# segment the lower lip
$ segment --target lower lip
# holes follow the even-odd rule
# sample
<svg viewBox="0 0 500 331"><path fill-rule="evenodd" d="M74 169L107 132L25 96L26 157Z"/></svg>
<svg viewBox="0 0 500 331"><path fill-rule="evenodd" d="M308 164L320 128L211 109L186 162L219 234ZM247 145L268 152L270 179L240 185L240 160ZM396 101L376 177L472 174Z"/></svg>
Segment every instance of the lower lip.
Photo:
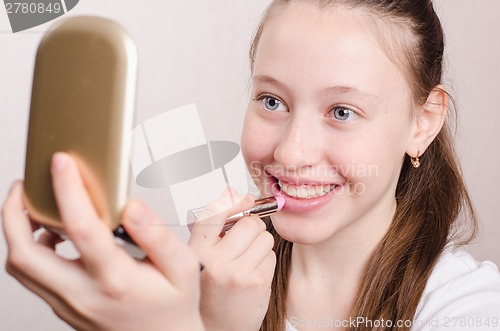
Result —
<svg viewBox="0 0 500 331"><path fill-rule="evenodd" d="M311 212L322 207L330 202L334 197L336 192L342 189L341 185L337 186L327 194L313 198L301 199L289 196L284 192L278 189L278 185L271 185L272 193L276 196L280 195L285 198L285 202L283 210L299 213Z"/></svg>

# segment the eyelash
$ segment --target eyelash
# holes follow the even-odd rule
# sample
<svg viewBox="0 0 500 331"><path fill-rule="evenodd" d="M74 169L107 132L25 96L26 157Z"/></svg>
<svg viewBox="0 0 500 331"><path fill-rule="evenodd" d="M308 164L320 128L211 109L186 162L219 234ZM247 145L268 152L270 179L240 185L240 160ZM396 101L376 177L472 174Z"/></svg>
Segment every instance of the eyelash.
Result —
<svg viewBox="0 0 500 331"><path fill-rule="evenodd" d="M263 101L267 98L268 99L276 100L288 110L288 106L279 98L275 96L268 94L261 94L254 98L253 99L253 100L258 101ZM264 105L263 105L266 111L271 112L275 111L277 110L273 110L267 109L268 108Z"/></svg>
<svg viewBox="0 0 500 331"><path fill-rule="evenodd" d="M341 105L337 105L332 107L328 113L329 115L333 113L334 114L336 109L341 109L347 111L350 117L353 116L356 118L359 117L359 113L355 111L346 106ZM288 109L288 106L279 98L273 95L267 94L261 94L252 99L256 101L261 101L261 102L266 99L266 98L275 100ZM332 116L328 116L330 117L334 120L338 122L346 122L350 121L348 119L344 120L340 120L335 118L334 115ZM265 105L263 105L266 111L271 112L276 111L268 109Z"/></svg>
<svg viewBox="0 0 500 331"><path fill-rule="evenodd" d="M338 106L334 106L329 112L329 114L334 114L330 116L330 117L339 122L346 122L351 121L359 117L359 114L355 111L351 109L348 107L341 105L336 105ZM349 114L349 117L354 117L354 119L339 120L334 117L335 112L337 109L341 109L345 111Z"/></svg>

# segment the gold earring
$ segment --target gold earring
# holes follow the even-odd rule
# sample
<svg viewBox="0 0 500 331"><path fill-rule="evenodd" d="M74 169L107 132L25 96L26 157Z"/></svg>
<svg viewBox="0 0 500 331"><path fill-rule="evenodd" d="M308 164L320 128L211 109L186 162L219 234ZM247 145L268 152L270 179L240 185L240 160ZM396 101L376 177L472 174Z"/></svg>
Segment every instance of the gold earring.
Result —
<svg viewBox="0 0 500 331"><path fill-rule="evenodd" d="M414 168L419 168L421 164L420 163L419 157L420 153L419 149L415 158L411 157L410 156L410 160Z"/></svg>

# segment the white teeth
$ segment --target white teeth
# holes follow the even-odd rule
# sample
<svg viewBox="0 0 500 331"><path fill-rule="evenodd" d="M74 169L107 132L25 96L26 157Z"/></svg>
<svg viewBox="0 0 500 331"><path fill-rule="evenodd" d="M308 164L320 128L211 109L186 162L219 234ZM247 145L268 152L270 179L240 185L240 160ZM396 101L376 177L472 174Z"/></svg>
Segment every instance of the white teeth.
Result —
<svg viewBox="0 0 500 331"><path fill-rule="evenodd" d="M296 190L297 194L297 197L300 198L308 198L309 194L309 189L303 186L301 186Z"/></svg>
<svg viewBox="0 0 500 331"><path fill-rule="evenodd" d="M320 197L318 196L323 196L330 192L336 185L325 184L327 185L309 185L293 186L279 180L279 185L281 188L281 190L290 196L302 199Z"/></svg>

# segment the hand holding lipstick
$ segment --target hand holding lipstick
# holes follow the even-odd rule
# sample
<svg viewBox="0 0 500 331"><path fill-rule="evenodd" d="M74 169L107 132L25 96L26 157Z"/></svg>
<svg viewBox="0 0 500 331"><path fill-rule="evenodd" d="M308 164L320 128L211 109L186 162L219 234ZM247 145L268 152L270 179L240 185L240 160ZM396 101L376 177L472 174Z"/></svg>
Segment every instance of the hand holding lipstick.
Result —
<svg viewBox="0 0 500 331"><path fill-rule="evenodd" d="M276 257L272 249L274 242L272 235L266 231L266 225L259 217L252 215L242 217L225 236L219 237L229 217L244 211L251 209L255 203L254 198L249 195L244 196L238 194L233 190L229 189L218 199L207 206L192 229L189 245L197 255L205 267L201 275L201 312L206 330L257 330L265 315L268 305L272 280L276 263Z"/></svg>

